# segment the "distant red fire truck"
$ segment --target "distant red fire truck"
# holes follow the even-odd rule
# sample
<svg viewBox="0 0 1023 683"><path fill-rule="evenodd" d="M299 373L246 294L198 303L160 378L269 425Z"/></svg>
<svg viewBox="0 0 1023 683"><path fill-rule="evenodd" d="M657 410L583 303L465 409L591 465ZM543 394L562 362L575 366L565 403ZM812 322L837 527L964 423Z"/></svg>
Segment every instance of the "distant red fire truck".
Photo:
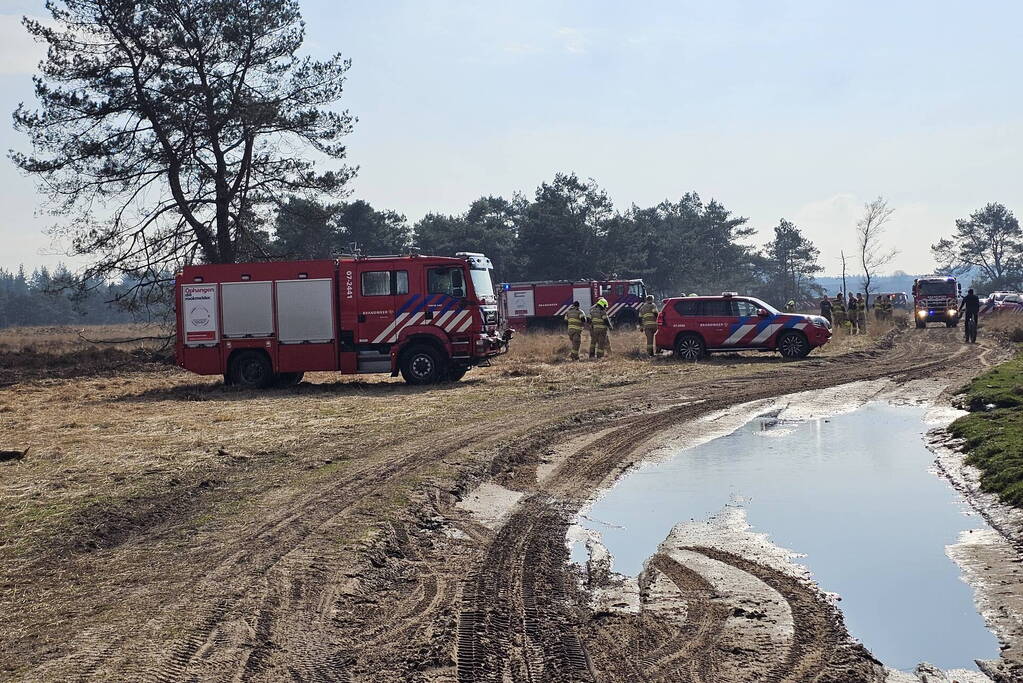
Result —
<svg viewBox="0 0 1023 683"><path fill-rule="evenodd" d="M917 328L924 328L929 322L938 322L943 323L948 327L956 327L959 323L958 299L962 292L962 288L955 277L943 276L926 276L914 280L912 292L914 300L914 315Z"/></svg>
<svg viewBox="0 0 1023 683"><path fill-rule="evenodd" d="M421 384L460 379L468 370L507 350L508 338L498 334L498 315L489 259L481 254L462 253L456 258L427 256L349 257L333 260L188 266L177 277L175 286L177 325L176 355L179 366L201 375L223 375L226 382L251 388L297 383L307 371L337 371L343 373L400 373L408 383Z"/></svg>
<svg viewBox="0 0 1023 683"><path fill-rule="evenodd" d="M638 320L637 309L646 296L645 285L641 279L628 280L533 281L525 282L503 283L500 288L499 304L502 316L509 328L522 330L531 327L552 327L558 324L560 318L574 301L579 301L584 313L602 296L608 301L608 313L614 325L635 324Z"/></svg>

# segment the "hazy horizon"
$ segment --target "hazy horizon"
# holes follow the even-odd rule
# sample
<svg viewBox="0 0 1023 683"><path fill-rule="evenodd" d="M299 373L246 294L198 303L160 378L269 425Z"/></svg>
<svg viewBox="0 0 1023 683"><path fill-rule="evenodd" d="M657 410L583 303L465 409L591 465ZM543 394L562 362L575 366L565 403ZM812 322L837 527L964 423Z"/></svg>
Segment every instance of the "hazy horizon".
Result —
<svg viewBox="0 0 1023 683"><path fill-rule="evenodd" d="M950 2L929 3L921 9L872 2L843 7L810 2L689 4L658 2L640 8L612 3L526 2L491 8L452 2L385 2L372 4L307 0L301 2L308 27L307 52L321 57L337 50L354 60L342 106L360 118L348 141L349 163L361 166L350 195L418 220L427 212L460 213L480 195L527 194L562 170L595 179L622 211L633 203L644 207L694 191L751 220L761 246L781 217L794 221L819 248L826 275L837 273L839 250L855 251L854 225L865 201L884 194L896 210L886 241L901 252L889 269L921 274L935 269L928 246L953 231L954 221L995 200L1022 211L1018 186L1022 96L1011 86L1019 54L1018 28L1023 6L1000 1L969 8ZM6 158L0 165L0 200L5 208L0 225L0 267L52 265L69 259L47 255L49 218L34 216L43 199ZM27 151L26 139L12 130L9 115L20 101L32 104L31 76L42 53L19 25L21 14L42 15L43 0L4 0L0 18L0 146Z"/></svg>

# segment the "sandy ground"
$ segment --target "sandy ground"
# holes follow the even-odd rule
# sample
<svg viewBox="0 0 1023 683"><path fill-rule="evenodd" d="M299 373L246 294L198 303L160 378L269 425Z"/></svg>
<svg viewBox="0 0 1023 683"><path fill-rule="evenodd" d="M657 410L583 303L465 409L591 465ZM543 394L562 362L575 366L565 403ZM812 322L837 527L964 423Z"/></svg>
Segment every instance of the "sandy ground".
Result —
<svg viewBox="0 0 1023 683"><path fill-rule="evenodd" d="M713 438L750 405L771 404L797 391L826 392L851 382L954 382L1005 357L1001 346L965 347L955 331L934 328L838 346L797 363L757 354L724 356L696 366L620 355L611 363L563 363L556 347L541 359L511 356L453 386L425 388L316 375L294 389L242 393L172 370L14 383L0 392L0 445L32 448L24 461L2 465L0 540L0 676L12 680L634 681L885 680L883 668L849 639L836 609L814 586L746 548L688 529L659 552L643 580L621 593L628 609L590 601L604 580L582 581L567 563L566 533L589 499L636 462L659 454L670 439ZM736 603L716 597L715 582L733 587Z"/></svg>

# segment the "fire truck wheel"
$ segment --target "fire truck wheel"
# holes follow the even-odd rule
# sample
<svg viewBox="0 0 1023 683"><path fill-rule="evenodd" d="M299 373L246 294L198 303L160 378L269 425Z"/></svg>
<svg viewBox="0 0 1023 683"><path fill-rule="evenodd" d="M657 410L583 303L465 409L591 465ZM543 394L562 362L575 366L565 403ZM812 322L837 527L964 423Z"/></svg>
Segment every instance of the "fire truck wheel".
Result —
<svg viewBox="0 0 1023 683"><path fill-rule="evenodd" d="M415 385L422 385L434 383L440 381L445 375L443 364L440 354L428 345L417 345L407 350L402 356L400 363L400 372L407 383Z"/></svg>
<svg viewBox="0 0 1023 683"><path fill-rule="evenodd" d="M706 354L706 349L704 341L699 335L693 334L683 334L678 337L676 341L674 350L676 358L689 361L695 361L703 358Z"/></svg>
<svg viewBox="0 0 1023 683"><path fill-rule="evenodd" d="M248 350L237 354L232 361L230 372L232 384L246 388L265 388L273 381L274 376L270 360L263 351Z"/></svg>
<svg viewBox="0 0 1023 683"><path fill-rule="evenodd" d="M809 343L804 335L799 332L792 331L784 333L780 336L777 343L779 352L786 358L794 359L807 357L811 349Z"/></svg>
<svg viewBox="0 0 1023 683"><path fill-rule="evenodd" d="M448 370L447 375L447 380L452 382L456 382L462 379L468 371L469 367L453 367Z"/></svg>

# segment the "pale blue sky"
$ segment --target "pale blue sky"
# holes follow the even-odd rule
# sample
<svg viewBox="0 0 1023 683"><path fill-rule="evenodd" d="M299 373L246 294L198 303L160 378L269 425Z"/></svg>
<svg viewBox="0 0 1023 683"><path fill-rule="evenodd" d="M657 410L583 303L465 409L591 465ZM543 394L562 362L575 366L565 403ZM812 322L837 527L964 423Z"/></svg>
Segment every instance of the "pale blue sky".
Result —
<svg viewBox="0 0 1023 683"><path fill-rule="evenodd" d="M888 240L902 252L892 267L918 273L933 268L928 245L952 230L954 220L993 200L1022 212L1023 97L1018 86L1023 47L1023 3L1015 2L594 2L363 2L303 0L311 53L339 51L353 60L344 106L361 119L349 139L350 162L361 166L352 194L416 220L428 211L459 212L478 195L528 192L560 170L595 178L622 209L632 202L645 206L694 190L749 218L765 237L781 216L796 222L821 248L827 271L836 271L839 249L855 250L853 227L863 202L884 193L896 209ZM50 219L33 216L39 202L31 180L20 177L5 159L0 165L0 267L57 262L42 231ZM16 14L40 14L43 0L0 0L0 148L25 148L11 129L8 113L31 96L29 76L41 53L22 34Z"/></svg>

